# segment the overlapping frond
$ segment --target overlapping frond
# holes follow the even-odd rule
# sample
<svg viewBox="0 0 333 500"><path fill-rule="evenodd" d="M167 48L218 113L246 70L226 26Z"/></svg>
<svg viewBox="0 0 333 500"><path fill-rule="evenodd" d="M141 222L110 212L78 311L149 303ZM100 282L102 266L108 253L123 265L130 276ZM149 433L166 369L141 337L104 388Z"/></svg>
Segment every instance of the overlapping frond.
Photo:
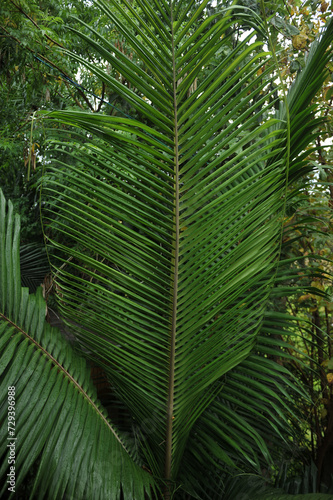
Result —
<svg viewBox="0 0 333 500"><path fill-rule="evenodd" d="M45 277L50 271L49 264L44 246L32 243L21 246L20 251L20 265L22 286L29 288L30 292L35 292L38 286L42 284Z"/></svg>
<svg viewBox="0 0 333 500"><path fill-rule="evenodd" d="M122 490L126 498L145 498L150 495L153 484L151 476L135 463L127 447L131 447L130 439L121 436L114 428L97 398L85 360L77 354L60 332L45 321L46 307L40 287L35 294L29 294L29 289L21 287L19 251L20 221L19 216L14 214L11 202L7 204L0 190L0 335L1 343L0 366L0 409L1 435L0 444L2 489L0 494L3 498L10 486L12 495L26 479L30 469L34 470L34 484L31 495L37 490L40 498L51 497L55 499L70 498L120 498ZM14 486L7 481L9 466L14 467Z"/></svg>

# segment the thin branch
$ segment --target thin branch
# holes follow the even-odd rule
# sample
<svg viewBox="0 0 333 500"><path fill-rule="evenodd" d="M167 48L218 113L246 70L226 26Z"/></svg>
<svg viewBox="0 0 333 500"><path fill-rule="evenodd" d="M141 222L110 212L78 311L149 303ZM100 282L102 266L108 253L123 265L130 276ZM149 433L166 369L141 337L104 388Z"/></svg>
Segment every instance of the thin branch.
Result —
<svg viewBox="0 0 333 500"><path fill-rule="evenodd" d="M72 79L67 75L65 71L58 66L52 61L42 54L38 52L36 52L32 49L28 47L23 47L28 50L36 57L36 55L40 58L44 60L47 64L58 70L61 75L63 75L68 81L72 81ZM80 87L76 86L77 89L79 93L88 106L92 111L95 111L92 105L87 97ZM8 35L8 37L12 38L14 40L21 46L22 46L22 42L14 36L9 33L7 29L2 26L0 26L1 29L5 31ZM75 102L83 109L81 104L80 103L79 105L77 101ZM65 79L63 81L66 83Z"/></svg>
<svg viewBox="0 0 333 500"><path fill-rule="evenodd" d="M70 86L68 82L66 81L64 81L64 83L66 86L71 95L75 102L80 108L84 110L84 108L82 104L80 102L75 96L73 92L70 90ZM91 110L92 108L89 101L88 100L88 104L90 108Z"/></svg>
<svg viewBox="0 0 333 500"><path fill-rule="evenodd" d="M287 10L292 22L297 29L298 29L298 28L295 22L295 19L292 19L292 16L289 6L285 0L283 0L284 5L286 9Z"/></svg>
<svg viewBox="0 0 333 500"><path fill-rule="evenodd" d="M102 104L104 100L105 88L105 84L103 80L102 85L102 95L97 109L96 112L99 112L101 109Z"/></svg>
<svg viewBox="0 0 333 500"><path fill-rule="evenodd" d="M20 12L31 22L32 22L35 27L41 31L43 31L42 30L38 24L19 6L12 0L9 1L17 8L17 10ZM44 36L50 41L61 48L66 48L58 42L54 40L48 35L44 33Z"/></svg>

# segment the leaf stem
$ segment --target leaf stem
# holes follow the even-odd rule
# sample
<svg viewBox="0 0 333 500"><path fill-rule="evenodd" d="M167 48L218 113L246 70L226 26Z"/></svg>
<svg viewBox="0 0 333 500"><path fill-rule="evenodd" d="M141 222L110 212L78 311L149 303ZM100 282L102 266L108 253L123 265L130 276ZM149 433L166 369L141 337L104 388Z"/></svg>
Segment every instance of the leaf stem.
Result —
<svg viewBox="0 0 333 500"><path fill-rule="evenodd" d="M16 323L12 321L2 313L0 311L0 318L1 318L10 325L14 327L17 331L24 335L29 341L35 345L37 349L45 355L58 369L62 374L70 380L70 381L83 396L91 405L107 427L108 427L111 432L125 451L130 455L128 450L110 423L100 410L96 404L91 398L88 394L83 388L69 372L57 360L57 359L23 329L19 327Z"/></svg>
<svg viewBox="0 0 333 500"><path fill-rule="evenodd" d="M166 437L165 464L165 478L167 482L164 496L166 500L171 497L172 458L172 435L174 402L175 357L176 334L177 322L177 307L178 285L179 251L179 165L178 142L177 105L177 86L175 56L174 33L172 6L172 1L170 2L171 16L171 27L173 71L173 95L174 117L174 171L175 191L174 214L173 220L174 236L174 250L173 261L174 267L172 275L172 300L171 323L169 374L167 412Z"/></svg>

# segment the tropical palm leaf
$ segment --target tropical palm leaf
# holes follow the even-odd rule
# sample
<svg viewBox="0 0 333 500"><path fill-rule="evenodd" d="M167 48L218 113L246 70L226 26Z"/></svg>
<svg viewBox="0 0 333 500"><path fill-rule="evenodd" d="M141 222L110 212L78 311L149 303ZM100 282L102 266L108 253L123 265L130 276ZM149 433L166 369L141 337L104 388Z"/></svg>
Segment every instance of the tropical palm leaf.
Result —
<svg viewBox="0 0 333 500"><path fill-rule="evenodd" d="M1 429L0 433L1 477L6 479L2 482L1 498L7 491L12 493L11 498L25 479L31 466L35 467L34 485L31 496L35 490L39 492L39 497L65 498L119 498L122 490L127 498L145 498L144 494L150 495L151 476L136 464L128 450L128 446L132 446L128 437L123 437L113 428L97 398L85 360L77 354L57 329L51 327L45 320L46 306L40 287L35 294L29 294L29 289L21 287L19 251L20 231L20 220L18 215L13 214L13 206L6 201L0 189L0 333L1 337L0 372L0 415ZM8 473L9 466L14 467L14 489L9 490ZM113 463L114 474L106 474L110 471L109 460ZM7 443L14 443L11 455Z"/></svg>
<svg viewBox="0 0 333 500"><path fill-rule="evenodd" d="M331 22L302 75L276 117L269 89L272 61L260 42L250 43L251 34L213 68L210 64L216 52L226 45L232 20L230 9L205 18L206 0L195 10L191 2L151 2L139 0L136 8L129 2L107 2L95 1L132 50L131 58L122 53L92 29L92 37L83 36L132 86L122 86L116 78L71 53L131 105L136 117L106 116L74 112L56 112L51 117L88 132L86 146L72 141L71 165L55 161L48 169L43 188L49 205L50 224L57 230L58 237L49 236L63 263L56 272L62 314L72 326L84 353L105 367L118 397L126 404L136 428L143 459L161 484L166 483L165 498L180 486L198 496L194 486L205 478L212 467L239 467L245 462L258 471L263 457L269 460L268 446L254 421L258 415L277 440L282 434L281 418L287 422L293 406L285 388L293 386L284 372L255 353L260 345L265 353L269 348L259 337L277 276L281 279L281 269L277 269L281 246L283 218L286 210L288 180L308 171L301 151L313 138L311 98L327 76L321 63L332 40L333 26ZM304 90L303 85L310 75L315 84ZM238 408L225 404L238 401Z"/></svg>

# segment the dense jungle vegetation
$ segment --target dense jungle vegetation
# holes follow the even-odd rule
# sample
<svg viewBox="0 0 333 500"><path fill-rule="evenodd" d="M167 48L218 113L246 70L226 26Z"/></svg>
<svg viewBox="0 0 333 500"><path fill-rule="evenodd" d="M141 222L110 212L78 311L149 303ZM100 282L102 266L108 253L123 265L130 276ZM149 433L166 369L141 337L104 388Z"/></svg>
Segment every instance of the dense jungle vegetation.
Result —
<svg viewBox="0 0 333 500"><path fill-rule="evenodd" d="M325 0L215 0L72 0L1 0L0 15L0 452L1 498L125 500L194 499L204 500L333 499L333 343L332 305L333 111L333 8Z"/></svg>

